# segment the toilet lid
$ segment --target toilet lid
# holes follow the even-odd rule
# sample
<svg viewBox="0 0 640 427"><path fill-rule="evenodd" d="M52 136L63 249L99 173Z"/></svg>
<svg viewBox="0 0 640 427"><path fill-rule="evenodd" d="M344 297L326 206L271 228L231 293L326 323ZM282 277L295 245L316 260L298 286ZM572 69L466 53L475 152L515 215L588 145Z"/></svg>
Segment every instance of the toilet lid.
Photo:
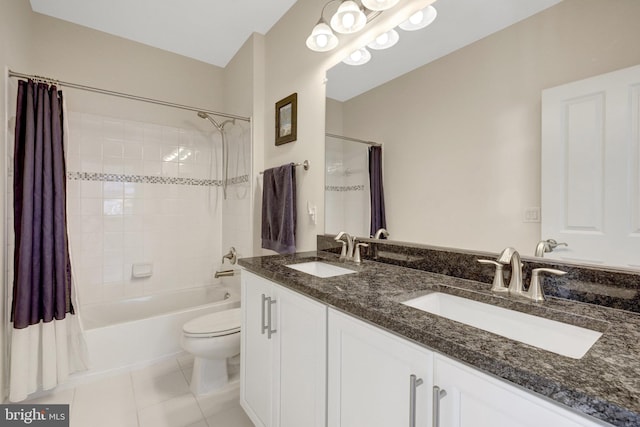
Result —
<svg viewBox="0 0 640 427"><path fill-rule="evenodd" d="M241 308L233 308L235 309L225 310L202 316L194 319L184 324L183 331L187 336L194 336L207 337L227 335L239 332L241 320Z"/></svg>

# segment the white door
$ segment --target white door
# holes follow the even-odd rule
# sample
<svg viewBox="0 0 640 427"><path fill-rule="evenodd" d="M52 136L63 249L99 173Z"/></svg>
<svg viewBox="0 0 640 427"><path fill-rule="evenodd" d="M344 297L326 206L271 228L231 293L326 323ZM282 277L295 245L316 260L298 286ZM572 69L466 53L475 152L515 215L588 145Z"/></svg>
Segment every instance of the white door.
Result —
<svg viewBox="0 0 640 427"><path fill-rule="evenodd" d="M441 356L436 356L435 361L434 383L447 393L440 401L440 422L438 427L539 427L543 426L562 427L594 427L604 425L591 420L499 380L492 378L473 369Z"/></svg>
<svg viewBox="0 0 640 427"><path fill-rule="evenodd" d="M277 365L273 370L280 373L276 379L276 392L279 396L278 409L278 426L283 427L324 427L326 420L326 352L327 306L275 285L275 292L275 313L277 313L276 331L274 335L277 344L274 360Z"/></svg>
<svg viewBox="0 0 640 427"><path fill-rule="evenodd" d="M273 396L274 397L272 340L274 336L269 339L267 334L263 332L263 326L267 323L265 298L271 296L272 287L270 282L243 270L241 277L241 301L243 314L241 328L241 405L256 426L267 427L274 425Z"/></svg>
<svg viewBox="0 0 640 427"><path fill-rule="evenodd" d="M542 210L541 237L568 243L568 247L560 247L545 256L608 265L640 267L640 65L545 90L542 94Z"/></svg>
<svg viewBox="0 0 640 427"><path fill-rule="evenodd" d="M413 409L410 403L411 391L411 374L423 383L415 387L415 406L416 426L431 426L432 352L351 317L330 309L328 317L328 425L332 427L384 427L409 426L410 413Z"/></svg>

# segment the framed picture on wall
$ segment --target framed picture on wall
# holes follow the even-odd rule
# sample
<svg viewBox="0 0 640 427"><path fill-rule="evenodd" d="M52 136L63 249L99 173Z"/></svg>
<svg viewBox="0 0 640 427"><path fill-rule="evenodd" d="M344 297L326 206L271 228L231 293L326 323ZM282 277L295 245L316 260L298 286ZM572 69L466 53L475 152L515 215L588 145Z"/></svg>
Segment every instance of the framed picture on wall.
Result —
<svg viewBox="0 0 640 427"><path fill-rule="evenodd" d="M277 146L297 140L297 93L294 93L276 103L276 108L275 145Z"/></svg>

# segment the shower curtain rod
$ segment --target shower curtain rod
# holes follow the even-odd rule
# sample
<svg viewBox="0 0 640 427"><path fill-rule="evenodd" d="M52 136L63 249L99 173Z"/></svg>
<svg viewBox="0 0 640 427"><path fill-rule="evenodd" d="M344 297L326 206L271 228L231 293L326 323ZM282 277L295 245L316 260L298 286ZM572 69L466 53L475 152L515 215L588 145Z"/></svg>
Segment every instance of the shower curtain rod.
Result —
<svg viewBox="0 0 640 427"><path fill-rule="evenodd" d="M367 141L355 138L338 135L337 134L325 133L326 136L344 140L354 142L360 143L372 146L382 146L382 144L371 141Z"/></svg>
<svg viewBox="0 0 640 427"><path fill-rule="evenodd" d="M202 112L226 118L242 120L250 122L250 118L241 116L218 112L160 100L133 95L121 92L114 91L63 81L46 77L15 72L8 69L8 76L17 78L30 79L54 83L60 86L103 94L113 96L154 104L196 112Z"/></svg>

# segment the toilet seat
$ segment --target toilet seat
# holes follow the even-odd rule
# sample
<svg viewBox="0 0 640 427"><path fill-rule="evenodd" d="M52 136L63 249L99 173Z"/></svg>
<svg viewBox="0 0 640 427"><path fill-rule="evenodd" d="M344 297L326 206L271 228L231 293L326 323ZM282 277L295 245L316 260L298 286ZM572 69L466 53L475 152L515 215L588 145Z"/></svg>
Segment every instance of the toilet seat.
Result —
<svg viewBox="0 0 640 427"><path fill-rule="evenodd" d="M185 323L183 326L183 334L188 337L201 338L216 337L234 334L240 332L241 312L240 308L225 310L202 316Z"/></svg>

